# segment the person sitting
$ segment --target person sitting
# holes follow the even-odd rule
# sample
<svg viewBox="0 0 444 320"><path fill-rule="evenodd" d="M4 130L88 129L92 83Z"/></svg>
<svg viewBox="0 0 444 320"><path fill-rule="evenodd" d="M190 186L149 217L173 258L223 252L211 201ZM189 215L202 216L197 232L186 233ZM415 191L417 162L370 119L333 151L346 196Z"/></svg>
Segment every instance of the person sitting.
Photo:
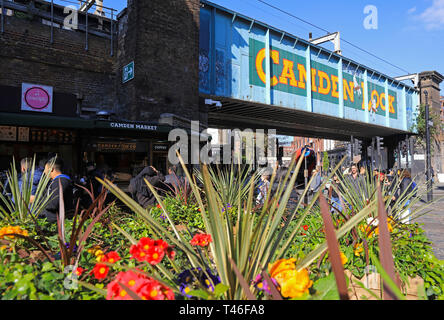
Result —
<svg viewBox="0 0 444 320"><path fill-rule="evenodd" d="M63 193L63 199L66 218L71 219L74 215L73 192L73 185L70 177L62 173L64 164L62 159L58 157L51 159L46 162L44 173L45 174L50 176L52 180L48 187L48 194L52 194L45 208L39 217L40 218L46 218L49 223L57 223L57 218L60 212L60 187L59 182L61 185L61 190ZM51 162L54 165L51 167Z"/></svg>

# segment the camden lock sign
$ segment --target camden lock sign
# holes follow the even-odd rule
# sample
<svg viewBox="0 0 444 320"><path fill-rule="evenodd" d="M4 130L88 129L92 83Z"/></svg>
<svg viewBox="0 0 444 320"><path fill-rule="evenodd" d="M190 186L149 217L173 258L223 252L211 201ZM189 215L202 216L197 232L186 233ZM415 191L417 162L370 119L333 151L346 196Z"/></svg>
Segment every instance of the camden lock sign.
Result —
<svg viewBox="0 0 444 320"><path fill-rule="evenodd" d="M271 74L270 85L275 90L306 97L307 93L306 89L307 81L306 58L278 48L270 50L271 68ZM311 90L313 99L339 104L339 81L338 70L324 64L312 60L310 73L312 86ZM387 98L384 86L382 86L368 80L368 94L369 100L368 105L369 111L381 116L385 116L387 106L389 109L390 118L398 119L397 95L395 91L389 89ZM364 97L364 81L361 75L356 71L343 70L343 94L344 106L359 110L365 110ZM265 43L250 38L249 42L250 54L250 84L258 86L265 87L266 82L265 65L266 50L265 49Z"/></svg>

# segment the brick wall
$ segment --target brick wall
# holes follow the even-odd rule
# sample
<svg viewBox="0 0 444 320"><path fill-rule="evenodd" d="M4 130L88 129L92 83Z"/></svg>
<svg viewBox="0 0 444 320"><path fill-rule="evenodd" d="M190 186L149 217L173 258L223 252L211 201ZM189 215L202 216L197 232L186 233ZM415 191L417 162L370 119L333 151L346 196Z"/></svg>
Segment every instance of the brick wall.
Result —
<svg viewBox="0 0 444 320"><path fill-rule="evenodd" d="M149 120L158 119L162 113L171 113L192 120L199 120L198 62L199 38L199 24L200 4L199 0L153 0L149 1L129 0L127 13L119 20L119 39L118 68L120 73L124 65L134 60L135 64L135 79L119 88L118 98L119 102L117 113L134 120Z"/></svg>
<svg viewBox="0 0 444 320"><path fill-rule="evenodd" d="M114 57L110 57L110 40L89 33L89 50L85 52L85 32L54 28L54 43L50 44L50 27L41 23L36 17L32 20L6 16L5 34L0 34L0 85L20 87L22 82L27 82L53 86L55 92L79 94L83 97L82 106L116 111L116 118L123 120L156 122L162 113L171 113L190 120L206 120L205 112L199 112L198 67L200 0L195 0L128 0L128 8L120 14L117 27L118 35L115 44ZM122 72L123 66L135 60L135 79L122 85Z"/></svg>
<svg viewBox="0 0 444 320"><path fill-rule="evenodd" d="M50 27L43 24L39 21L7 16L4 33L0 35L0 62L1 66L0 79L0 85L20 87L22 82L28 82L53 86L55 92L80 94L84 96L83 105L92 107L105 108L111 106L115 103L115 80L114 59L110 55L110 40L89 34L89 50L85 52L85 33L54 28L54 43L50 44Z"/></svg>

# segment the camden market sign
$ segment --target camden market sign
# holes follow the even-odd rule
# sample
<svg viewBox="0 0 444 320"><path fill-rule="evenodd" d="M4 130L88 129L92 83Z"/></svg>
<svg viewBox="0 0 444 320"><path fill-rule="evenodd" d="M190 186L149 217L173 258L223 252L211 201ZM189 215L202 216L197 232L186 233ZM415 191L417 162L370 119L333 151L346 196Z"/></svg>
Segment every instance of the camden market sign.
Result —
<svg viewBox="0 0 444 320"><path fill-rule="evenodd" d="M102 121L96 121L96 126L100 128L119 129L135 130L144 131L158 131L158 128L159 129L157 125L145 124L136 123L128 122L122 122Z"/></svg>

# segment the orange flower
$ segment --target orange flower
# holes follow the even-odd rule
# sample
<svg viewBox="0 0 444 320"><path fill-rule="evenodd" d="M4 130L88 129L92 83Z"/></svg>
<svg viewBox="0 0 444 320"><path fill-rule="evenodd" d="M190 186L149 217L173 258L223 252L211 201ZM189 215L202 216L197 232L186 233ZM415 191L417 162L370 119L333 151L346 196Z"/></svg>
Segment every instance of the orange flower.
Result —
<svg viewBox="0 0 444 320"><path fill-rule="evenodd" d="M348 261L348 259L345 254L341 251L340 250L340 255L342 264L345 265Z"/></svg>

